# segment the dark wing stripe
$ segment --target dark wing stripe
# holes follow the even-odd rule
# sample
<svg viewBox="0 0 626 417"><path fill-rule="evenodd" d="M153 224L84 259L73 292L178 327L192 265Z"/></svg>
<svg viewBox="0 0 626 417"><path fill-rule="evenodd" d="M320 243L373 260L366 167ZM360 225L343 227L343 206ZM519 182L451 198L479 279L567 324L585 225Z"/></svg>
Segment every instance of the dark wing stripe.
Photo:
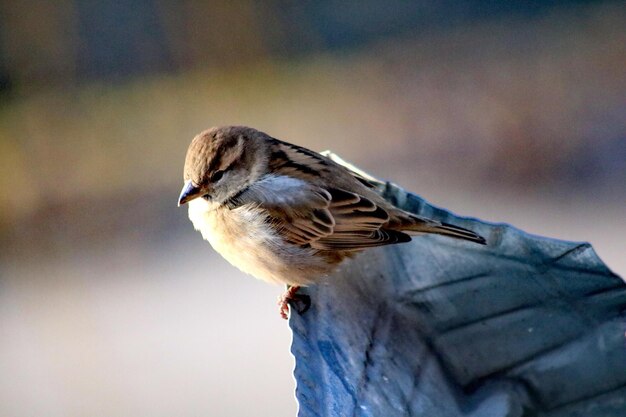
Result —
<svg viewBox="0 0 626 417"><path fill-rule="evenodd" d="M328 163L324 160L322 156L316 152L310 150L306 148L300 147L300 146L285 142L275 139L276 141L289 148L295 151L315 159L320 163L323 165L328 165Z"/></svg>
<svg viewBox="0 0 626 417"><path fill-rule="evenodd" d="M269 167L271 172L280 172L287 175L294 172L314 177L321 177L321 171L327 170L328 162L320 155L312 151L275 139L271 139L274 145L269 160L270 162Z"/></svg>
<svg viewBox="0 0 626 417"><path fill-rule="evenodd" d="M375 207L375 209L370 211L361 210L360 208L349 210L348 207L342 207L338 209L332 206L330 208L332 214L336 217L345 217L349 219L364 219L364 221L367 221L380 224L385 223L389 218L388 213L383 209L379 207Z"/></svg>
<svg viewBox="0 0 626 417"><path fill-rule="evenodd" d="M369 188L375 188L376 185L371 182L363 177L351 171L350 173L363 185Z"/></svg>
<svg viewBox="0 0 626 417"><path fill-rule="evenodd" d="M339 250L352 251L389 244L408 242L412 239L410 236L402 232L386 230L377 230L371 234L365 239L354 240L352 239L340 239L336 240L331 237L328 237L312 243L312 247L323 250Z"/></svg>
<svg viewBox="0 0 626 417"><path fill-rule="evenodd" d="M358 203L361 199L361 197L354 193L349 192L338 189L332 189L328 191L331 197L331 204L335 207L339 207L352 204Z"/></svg>
<svg viewBox="0 0 626 417"><path fill-rule="evenodd" d="M332 228L334 225L335 227L335 222L328 210L324 209L317 209L313 211L314 219L316 223L321 223Z"/></svg>
<svg viewBox="0 0 626 417"><path fill-rule="evenodd" d="M379 210L382 210L371 201L362 197L359 201L351 204L346 204L335 206L332 201L330 207L333 212L339 214L355 212L367 212L368 215L372 214L377 217L382 215Z"/></svg>
<svg viewBox="0 0 626 417"><path fill-rule="evenodd" d="M310 243L310 242L319 238L319 236L297 228L289 226L284 226L283 228L287 233L285 235L286 240L293 243L301 245L305 245Z"/></svg>
<svg viewBox="0 0 626 417"><path fill-rule="evenodd" d="M285 161L279 168L285 169L289 170L290 169L297 171L298 171L307 175L319 177L321 175L319 171L315 169L309 168L308 166L301 164L296 163L292 161Z"/></svg>
<svg viewBox="0 0 626 417"><path fill-rule="evenodd" d="M293 219L292 225L303 231L311 233L318 237L333 233L332 227L312 221L308 219Z"/></svg>
<svg viewBox="0 0 626 417"><path fill-rule="evenodd" d="M282 149L278 149L273 151L270 155L270 170L274 172L280 170L284 170L288 171L290 170L299 171L307 175L316 176L320 176L320 173L315 169L313 169L303 164L298 163L293 161Z"/></svg>

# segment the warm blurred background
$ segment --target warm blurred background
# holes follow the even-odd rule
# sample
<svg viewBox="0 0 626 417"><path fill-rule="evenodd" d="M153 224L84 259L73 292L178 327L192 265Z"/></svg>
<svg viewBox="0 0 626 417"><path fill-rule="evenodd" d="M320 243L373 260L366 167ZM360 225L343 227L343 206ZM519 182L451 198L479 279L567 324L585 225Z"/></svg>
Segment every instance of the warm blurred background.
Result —
<svg viewBox="0 0 626 417"><path fill-rule="evenodd" d="M363 1L351 3L329 0L299 2L118 0L114 1L67 0L54 2L0 1L0 381L0 416L209 416L295 415L289 330L278 315L274 300L282 290L243 276L215 255L176 206L186 148L194 134L212 125L244 124L316 150L330 149L379 177L389 179L457 213L508 223L533 233L593 243L600 256L617 274L626 275L626 8L623 2L547 1Z"/></svg>

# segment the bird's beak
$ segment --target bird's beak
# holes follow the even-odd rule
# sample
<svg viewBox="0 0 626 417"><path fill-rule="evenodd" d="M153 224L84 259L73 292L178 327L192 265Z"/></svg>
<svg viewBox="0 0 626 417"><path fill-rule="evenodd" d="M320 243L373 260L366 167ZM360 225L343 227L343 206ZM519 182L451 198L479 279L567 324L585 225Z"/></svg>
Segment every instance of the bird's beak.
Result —
<svg viewBox="0 0 626 417"><path fill-rule="evenodd" d="M201 196L201 189L193 185L192 181L186 181L182 189L181 193L179 197L178 204L179 207L192 200Z"/></svg>

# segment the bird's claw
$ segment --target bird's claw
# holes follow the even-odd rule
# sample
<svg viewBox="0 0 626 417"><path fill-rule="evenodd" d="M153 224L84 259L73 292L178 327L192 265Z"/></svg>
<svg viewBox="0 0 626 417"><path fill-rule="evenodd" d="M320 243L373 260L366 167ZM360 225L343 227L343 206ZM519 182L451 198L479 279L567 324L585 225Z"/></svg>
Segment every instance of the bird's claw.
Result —
<svg viewBox="0 0 626 417"><path fill-rule="evenodd" d="M286 292L281 296L279 298L278 302L280 314L283 319L287 320L289 316L290 306L296 310L300 315L306 312L310 308L311 304L311 300L309 295L303 294L298 294L297 291L301 288L298 286L290 286Z"/></svg>

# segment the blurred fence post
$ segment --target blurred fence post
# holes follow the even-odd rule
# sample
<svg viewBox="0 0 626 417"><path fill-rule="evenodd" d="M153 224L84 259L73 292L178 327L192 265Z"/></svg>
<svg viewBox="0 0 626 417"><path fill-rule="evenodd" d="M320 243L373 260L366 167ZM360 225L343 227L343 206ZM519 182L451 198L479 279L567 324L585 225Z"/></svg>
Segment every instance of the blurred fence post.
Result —
<svg viewBox="0 0 626 417"><path fill-rule="evenodd" d="M289 320L293 333L292 351L296 360L297 397L300 417L339 416L514 417L518 416L583 417L626 417L626 348L625 335L626 284L603 264L589 244L567 242L530 235L507 225L496 225L452 215L391 184L378 182L379 192L405 210L475 230L488 239L487 247L437 236L416 237L411 243L370 250L349 261L323 284L304 289L312 298L312 308L301 316L294 312Z"/></svg>

